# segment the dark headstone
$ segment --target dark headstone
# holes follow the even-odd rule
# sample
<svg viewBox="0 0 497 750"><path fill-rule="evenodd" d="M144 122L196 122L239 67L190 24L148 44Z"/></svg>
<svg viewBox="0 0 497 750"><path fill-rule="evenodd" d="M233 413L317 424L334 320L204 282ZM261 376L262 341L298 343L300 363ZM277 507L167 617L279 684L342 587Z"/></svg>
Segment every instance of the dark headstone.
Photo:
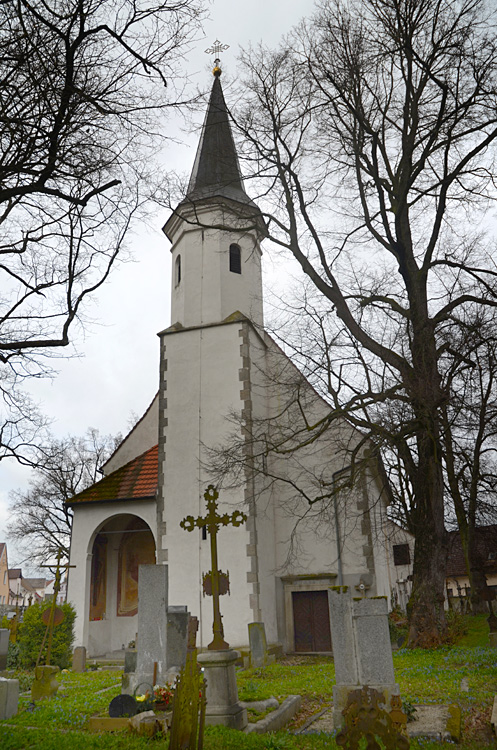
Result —
<svg viewBox="0 0 497 750"><path fill-rule="evenodd" d="M0 628L0 671L6 670L7 666L7 662L9 639L10 633L7 628Z"/></svg>
<svg viewBox="0 0 497 750"><path fill-rule="evenodd" d="M133 673L136 671L137 659L137 653L136 649L130 649L125 651L124 672L125 674L129 673Z"/></svg>
<svg viewBox="0 0 497 750"><path fill-rule="evenodd" d="M121 694L112 699L109 705L109 717L116 718L127 716L134 716L137 712L137 704L134 697L126 694Z"/></svg>

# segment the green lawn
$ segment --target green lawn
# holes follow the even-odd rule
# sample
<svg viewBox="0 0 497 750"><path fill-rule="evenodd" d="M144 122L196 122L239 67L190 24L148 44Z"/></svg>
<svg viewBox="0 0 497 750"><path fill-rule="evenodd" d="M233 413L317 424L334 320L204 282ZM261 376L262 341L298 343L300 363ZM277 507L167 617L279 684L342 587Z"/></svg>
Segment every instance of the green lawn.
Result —
<svg viewBox="0 0 497 750"><path fill-rule="evenodd" d="M466 634L457 647L429 651L403 650L394 653L394 667L403 698L413 703L457 703L462 709L464 728L463 740L459 746L462 750L478 750L497 746L489 731L490 710L497 687L497 651L481 644L488 638L488 629L482 619L474 618ZM22 748L37 750L136 750L150 746L150 741L124 733L108 734L90 734L87 730L89 716L105 711L110 701L119 691L120 672L102 670L81 675L65 672L60 675L61 688L56 698L38 703L33 711L29 696L21 696L19 714L8 721L0 722L0 746L2 750L18 750ZM290 658L262 669L239 671L238 678L240 698L246 700L275 696L281 699L290 694L302 694L304 709L299 721L330 703L334 678L334 666L331 658ZM248 735L218 727L207 728L204 747L208 750L219 748L226 750L278 750L336 748L335 742L327 735L295 735L288 732L279 732L272 735ZM413 750L449 747L448 743L441 744L424 740L410 743ZM463 678L469 690L460 689ZM165 747L160 739L156 744Z"/></svg>

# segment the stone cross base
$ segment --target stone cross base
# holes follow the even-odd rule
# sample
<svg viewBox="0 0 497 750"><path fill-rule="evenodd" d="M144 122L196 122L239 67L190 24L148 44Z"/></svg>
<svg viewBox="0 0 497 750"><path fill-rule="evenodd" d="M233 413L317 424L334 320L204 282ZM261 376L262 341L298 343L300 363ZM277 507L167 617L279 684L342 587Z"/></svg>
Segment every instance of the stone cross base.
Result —
<svg viewBox="0 0 497 750"><path fill-rule="evenodd" d="M360 685L335 685L333 688L333 722L335 730L340 730L344 728L345 722L343 712L347 704L349 693L359 690L364 686ZM367 686L385 695L385 703L379 706L389 713L392 709L391 701L393 696L400 696L400 689L398 684L394 683L386 685L369 685Z"/></svg>
<svg viewBox="0 0 497 750"><path fill-rule="evenodd" d="M240 655L232 649L217 651L207 651L197 655L197 661L204 670L204 675L207 684L206 693L207 702L205 724L210 725L222 725L241 730L248 726L247 711L239 704L236 681L235 664Z"/></svg>
<svg viewBox="0 0 497 750"><path fill-rule="evenodd" d="M35 678L33 681L31 691L31 697L33 702L39 700L52 697L57 693L59 686L57 679L57 675L59 671L59 666L49 665L35 667Z"/></svg>

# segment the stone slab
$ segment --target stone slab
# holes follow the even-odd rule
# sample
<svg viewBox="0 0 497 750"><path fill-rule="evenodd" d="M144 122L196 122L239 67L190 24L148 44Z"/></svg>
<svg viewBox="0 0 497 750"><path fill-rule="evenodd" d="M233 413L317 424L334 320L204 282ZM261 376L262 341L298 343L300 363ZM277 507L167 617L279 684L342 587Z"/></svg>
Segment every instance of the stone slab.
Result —
<svg viewBox="0 0 497 750"><path fill-rule="evenodd" d="M407 724L407 734L411 737L424 737L436 740L459 742L461 735L461 712L459 707L454 704L446 705L432 704L430 705L416 705L416 709L415 720Z"/></svg>
<svg viewBox="0 0 497 750"><path fill-rule="evenodd" d="M407 723L407 733L410 738L421 737L437 740L459 742L461 734L461 716L459 706L453 705L429 704L431 705L416 705L415 721ZM333 734L335 726L332 708L324 712L319 712L314 719L298 732L303 734L326 733Z"/></svg>
<svg viewBox="0 0 497 750"><path fill-rule="evenodd" d="M19 681L15 679L0 678L0 720L7 719L17 714L18 710L19 694Z"/></svg>
<svg viewBox="0 0 497 750"><path fill-rule="evenodd" d="M122 717L116 718L97 716L92 716L89 720L89 731L96 732L102 731L107 732L120 731L129 727L129 718Z"/></svg>

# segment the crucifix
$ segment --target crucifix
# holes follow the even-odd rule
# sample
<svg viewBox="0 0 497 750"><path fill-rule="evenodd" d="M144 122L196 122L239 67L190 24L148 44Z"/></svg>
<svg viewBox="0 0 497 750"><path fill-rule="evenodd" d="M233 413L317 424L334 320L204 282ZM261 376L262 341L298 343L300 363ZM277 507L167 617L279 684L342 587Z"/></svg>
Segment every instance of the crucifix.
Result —
<svg viewBox="0 0 497 750"><path fill-rule="evenodd" d="M247 520L247 515L236 509L231 515L227 513L220 516L217 512L217 501L219 494L217 490L213 485L209 485L204 495L208 511L205 517L195 518L189 515L180 522L180 526L187 531L191 531L195 528L206 528L210 536L211 562L210 578L213 601L213 639L207 648L211 650L224 650L229 648L229 644L225 641L219 602L220 590L220 580L221 572L218 568L217 547L217 536L220 526L232 525L238 527Z"/></svg>
<svg viewBox="0 0 497 750"><path fill-rule="evenodd" d="M204 51L207 54L212 54L216 55L214 62L214 75L221 75L221 70L219 67L220 62L219 55L222 52L228 49L230 45L222 44L217 38L212 46Z"/></svg>
<svg viewBox="0 0 497 750"><path fill-rule="evenodd" d="M40 659L45 641L48 633L48 640L46 660L46 666L50 665L52 642L53 630L54 626L60 624L64 618L64 613L60 608L56 607L57 597L60 591L61 585L61 573L62 569L73 568L77 566L68 564L61 565L60 561L63 549L59 548L57 552L56 572L55 573L53 597L50 609L45 611L42 616L43 621L47 626L47 630L41 646L37 662L37 666ZM53 565L47 564L38 567L47 568L53 568ZM47 616L44 615L47 611Z"/></svg>

